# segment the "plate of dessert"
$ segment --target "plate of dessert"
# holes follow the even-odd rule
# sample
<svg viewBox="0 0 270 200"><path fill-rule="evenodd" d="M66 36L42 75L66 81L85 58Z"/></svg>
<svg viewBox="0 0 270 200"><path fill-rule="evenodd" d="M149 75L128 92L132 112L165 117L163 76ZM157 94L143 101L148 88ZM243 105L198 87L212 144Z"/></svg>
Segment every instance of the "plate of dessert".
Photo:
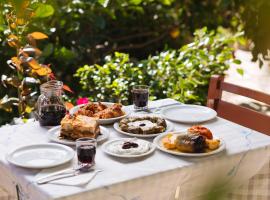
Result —
<svg viewBox="0 0 270 200"><path fill-rule="evenodd" d="M129 117L122 119L119 123L117 122L114 123L114 129L120 133L126 135L134 137L148 138L155 137L160 134L163 133L168 132L173 130L173 124L170 122L160 117L156 116L151 116L145 115L147 116L135 116Z"/></svg>
<svg viewBox="0 0 270 200"><path fill-rule="evenodd" d="M219 153L225 149L225 145L224 141L220 139L214 138L212 132L208 128L201 126L193 126L185 131L173 132L160 135L155 138L153 142L157 147L159 149L170 154L179 155L177 156L198 157L207 156Z"/></svg>
<svg viewBox="0 0 270 200"><path fill-rule="evenodd" d="M208 107L195 105L186 105L182 104L184 105L180 105L172 106L168 107L161 110L161 115L162 113L163 117L167 119L175 122L186 123L195 123L204 122L212 119L216 117L217 115L216 111Z"/></svg>
<svg viewBox="0 0 270 200"><path fill-rule="evenodd" d="M121 139L116 139L105 142L102 146L102 150L106 153L112 156L124 158L133 158L142 157L150 154L154 152L156 148L154 144L145 140L140 139L136 138L119 138Z"/></svg>
<svg viewBox="0 0 270 200"><path fill-rule="evenodd" d="M89 116L79 115L67 115L61 120L61 125L53 128L48 131L49 137L50 140L59 143L69 145L75 145L75 140L79 138L87 137L92 138L96 138L98 142L102 142L109 138L109 131L107 128L100 126L95 118L87 117Z"/></svg>
<svg viewBox="0 0 270 200"><path fill-rule="evenodd" d="M71 115L84 115L90 117L96 118L99 124L103 125L107 124L111 124L125 117L129 114L129 110L125 107L120 104L116 103L104 102L89 102L91 103L83 104L74 107L69 111Z"/></svg>

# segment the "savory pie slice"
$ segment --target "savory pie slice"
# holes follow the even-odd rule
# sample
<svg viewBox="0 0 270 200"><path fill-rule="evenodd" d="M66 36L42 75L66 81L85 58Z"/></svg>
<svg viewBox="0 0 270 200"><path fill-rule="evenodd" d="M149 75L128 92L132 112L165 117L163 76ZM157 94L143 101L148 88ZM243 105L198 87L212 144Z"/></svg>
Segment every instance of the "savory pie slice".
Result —
<svg viewBox="0 0 270 200"><path fill-rule="evenodd" d="M88 137L93 138L97 138L98 134L100 133L100 129L98 123L95 118L87 117L89 116L79 115L74 116L68 115L66 115L61 122L61 128L60 137L67 139L75 140L79 138Z"/></svg>

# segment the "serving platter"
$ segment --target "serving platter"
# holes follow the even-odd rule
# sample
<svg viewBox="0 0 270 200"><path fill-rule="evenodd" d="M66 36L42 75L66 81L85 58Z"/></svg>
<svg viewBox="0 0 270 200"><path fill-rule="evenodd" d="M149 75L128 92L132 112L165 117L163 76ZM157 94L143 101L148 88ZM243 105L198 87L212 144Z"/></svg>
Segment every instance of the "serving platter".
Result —
<svg viewBox="0 0 270 200"><path fill-rule="evenodd" d="M155 151L156 147L153 143L143 140L144 141L149 143L150 147L149 151L146 152L141 154L136 155L118 154L114 153L109 150L108 147L114 143L117 142L121 141L126 142L124 141L129 141L132 139L130 138L118 138L120 139L116 139L105 142L102 146L102 150L107 154L115 157L124 158L137 158L146 156L153 153ZM135 139L138 140L142 140L140 139Z"/></svg>
<svg viewBox="0 0 270 200"><path fill-rule="evenodd" d="M215 150L209 151L211 152L199 153L187 153L174 150L170 150L165 148L162 143L162 139L167 135L167 133L157 136L153 141L153 142L159 150L160 150L167 153L179 156L192 157L203 157L208 156L222 152L225 148L225 143L222 139L218 139L220 140L220 147ZM182 134L186 134L186 132L182 132L182 131L180 132L173 132L173 134L177 134L181 135Z"/></svg>
<svg viewBox="0 0 270 200"><path fill-rule="evenodd" d="M123 118L127 117L130 113L130 109L126 108L128 107L123 106L122 109L124 112L126 114L119 117L112 118L106 119L99 119L97 120L100 125L105 125L112 124L117 121L118 121ZM87 104L81 104L76 106L75 106L69 110L69 113L72 115L76 113L79 109L81 107ZM103 104L107 106L111 106L116 103L106 102L100 102ZM96 103L98 102L93 102Z"/></svg>
<svg viewBox="0 0 270 200"><path fill-rule="evenodd" d="M172 123L166 120L167 127L165 131L166 132L151 134L144 134L146 135L140 134L136 134L123 131L120 129L119 124L118 122L115 122L113 126L116 131L122 134L129 136L141 138L152 138L164 133L166 133L172 131L173 131L174 127Z"/></svg>
<svg viewBox="0 0 270 200"><path fill-rule="evenodd" d="M204 106L192 105L186 105L182 104L184 105L169 106L171 107L163 108L161 111L161 115L165 118L172 121L176 122L185 123L198 123L207 121L215 118L217 115L216 111L210 108Z"/></svg>
<svg viewBox="0 0 270 200"><path fill-rule="evenodd" d="M60 138L60 132L61 126L58 126L53 128L49 130L48 131L48 136L50 140L54 142L63 144L72 146L77 144L76 143L76 142L71 140L65 139ZM107 127L100 126L100 133L101 133L97 138L97 142L99 143L103 142L109 138L109 129L105 128Z"/></svg>
<svg viewBox="0 0 270 200"><path fill-rule="evenodd" d="M73 159L74 155L75 154L73 149L64 145L56 144L34 144L36 145L31 145L20 147L11 152L7 154L6 159L11 163L14 165L26 168L37 169L41 169L54 167L68 162Z"/></svg>

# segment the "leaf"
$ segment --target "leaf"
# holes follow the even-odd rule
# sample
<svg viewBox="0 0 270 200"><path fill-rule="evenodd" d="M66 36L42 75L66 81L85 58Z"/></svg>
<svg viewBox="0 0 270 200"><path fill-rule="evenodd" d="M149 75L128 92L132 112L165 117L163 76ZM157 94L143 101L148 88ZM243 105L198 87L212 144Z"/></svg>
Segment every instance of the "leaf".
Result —
<svg viewBox="0 0 270 200"><path fill-rule="evenodd" d="M50 74L52 72L50 68L46 66L47 67L43 66L42 67L36 70L33 71L38 74L40 76L46 76Z"/></svg>
<svg viewBox="0 0 270 200"><path fill-rule="evenodd" d="M69 102L65 102L65 106L67 110L69 110L75 106L73 104Z"/></svg>
<svg viewBox="0 0 270 200"><path fill-rule="evenodd" d="M241 65L241 61L237 59L234 59L233 62L234 63L239 65L240 63Z"/></svg>
<svg viewBox="0 0 270 200"><path fill-rule="evenodd" d="M30 58L28 62L27 60L27 64L34 70L37 70L43 67L34 59L32 57L31 60Z"/></svg>
<svg viewBox="0 0 270 200"><path fill-rule="evenodd" d="M6 95L1 99L0 100L0 109L2 109L6 111L7 112L12 112L12 107L13 105L17 105L19 101L19 99L17 98L9 98L8 95Z"/></svg>
<svg viewBox="0 0 270 200"><path fill-rule="evenodd" d="M69 86L65 85L63 85L63 89L71 93L74 93L73 89L72 91L71 88Z"/></svg>
<svg viewBox="0 0 270 200"><path fill-rule="evenodd" d="M6 75L2 75L1 78L2 83L4 87L7 87L7 83L8 84L16 88L17 88L19 87L21 83L19 79L17 79L19 78L15 76L7 77Z"/></svg>
<svg viewBox="0 0 270 200"><path fill-rule="evenodd" d="M28 37L31 37L36 40L46 39L49 37L45 34L40 32L33 32L29 34L28 33Z"/></svg>
<svg viewBox="0 0 270 200"><path fill-rule="evenodd" d="M19 44L18 37L16 35L12 34L10 35L9 35L7 40L9 45L9 46L17 48L18 46L19 48Z"/></svg>
<svg viewBox="0 0 270 200"><path fill-rule="evenodd" d="M98 1L103 7L107 7L109 3L110 0L98 0Z"/></svg>
<svg viewBox="0 0 270 200"><path fill-rule="evenodd" d="M32 112L34 108L29 106L26 106L25 110L26 114L27 112L28 114Z"/></svg>
<svg viewBox="0 0 270 200"><path fill-rule="evenodd" d="M143 1L141 0L130 0L130 3L137 5L138 5Z"/></svg>
<svg viewBox="0 0 270 200"><path fill-rule="evenodd" d="M35 17L38 18L45 18L50 16L54 14L54 9L51 5L47 4L44 4L40 3L35 11Z"/></svg>
<svg viewBox="0 0 270 200"><path fill-rule="evenodd" d="M242 68L238 68L236 69L239 74L243 76L244 74L244 70Z"/></svg>

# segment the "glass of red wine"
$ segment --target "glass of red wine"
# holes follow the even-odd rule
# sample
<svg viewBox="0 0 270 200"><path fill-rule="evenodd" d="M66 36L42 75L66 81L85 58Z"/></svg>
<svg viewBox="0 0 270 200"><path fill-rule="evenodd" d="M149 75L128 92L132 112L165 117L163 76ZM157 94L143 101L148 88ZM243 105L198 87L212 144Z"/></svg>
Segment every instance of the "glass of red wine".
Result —
<svg viewBox="0 0 270 200"><path fill-rule="evenodd" d="M147 110L148 108L149 89L149 86L145 85L135 85L134 87L133 85L132 93L134 108L136 110Z"/></svg>
<svg viewBox="0 0 270 200"><path fill-rule="evenodd" d="M79 168L83 171L89 171L95 164L95 159L97 143L96 139L90 138L80 138L76 140L76 149L77 153L78 161Z"/></svg>

